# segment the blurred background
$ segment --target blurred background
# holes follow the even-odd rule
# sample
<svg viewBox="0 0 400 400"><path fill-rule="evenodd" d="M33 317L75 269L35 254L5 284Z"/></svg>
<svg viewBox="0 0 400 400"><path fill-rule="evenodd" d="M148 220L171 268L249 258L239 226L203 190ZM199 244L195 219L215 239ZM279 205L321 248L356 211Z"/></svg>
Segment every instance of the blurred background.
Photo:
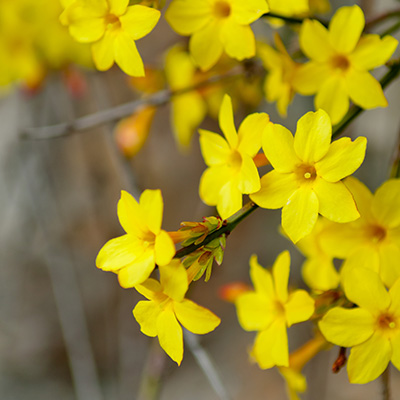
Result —
<svg viewBox="0 0 400 400"><path fill-rule="evenodd" d="M303 286L299 272L303 257L278 231L280 211L258 210L238 226L228 239L223 265L214 267L211 280L207 283L200 281L190 287L190 298L222 317L222 323L214 332L204 337L186 336L184 360L179 368L159 349L157 340L143 336L131 310L142 297L133 290L124 290L119 286L115 274L99 271L95 265L96 254L106 241L124 233L118 222L116 205L122 188L137 197L146 189L162 189L164 201L163 229L177 230L181 221L197 221L216 212L203 204L198 195L199 179L205 168L195 133L190 151L183 153L179 150L171 130L171 107L169 103L158 106L147 140L139 152L132 158L125 157L116 139L115 128L118 118L111 118L100 124L102 111L141 98L137 83L133 82L116 67L106 72L95 72L85 49L76 50L65 38L64 50L71 45L71 58L58 56L56 44L39 51L47 55L45 69L27 56L10 55L0 43L0 53L7 62L0 69L0 75L21 69L26 79L0 88L0 399L5 400L113 400L188 399L193 400L286 399L284 381L276 370L263 371L249 361L248 353L255 336L239 328L233 304L222 301L218 294L222 285L237 280L248 282L248 261L251 254L257 253L261 264L269 267L281 250L289 249L292 257L291 284ZM350 136L364 135L368 138L367 158L357 174L373 191L387 178L398 141L400 125L399 117L400 87L397 80L385 91L390 107L365 112L345 132ZM379 399L381 388L379 380L363 386L349 385L345 369L335 376L329 371L339 349L319 354L305 370L310 388L303 399ZM162 70L166 49L178 42L186 43L186 39L177 36L162 18L154 31L137 44L146 65ZM299 117L313 108L312 98L297 96L289 109L289 118L281 120L274 105L261 101L256 109L269 113L272 121L282 123L293 131ZM56 124L57 131L76 119L97 112L94 127L51 138L51 131L41 128ZM58 5L53 10L40 0L41 35L51 42L50 21L57 23ZM368 17L399 7L399 1L360 1ZM290 330L290 345L293 350L312 335L312 325L301 324ZM25 0L26 26L19 26L18 32L27 36L38 11ZM7 42L3 21L11 21L11 15L7 14L7 0L0 0L0 42ZM272 31L266 22L258 21L253 27L260 37L272 38ZM400 373L391 368L393 399L400 394ZM207 117L200 127L220 132L214 119ZM237 126L254 104L237 108ZM331 1L332 10L355 2ZM17 41L13 48L20 49L25 43ZM382 67L377 73L378 78L385 72ZM240 90L228 84L227 90ZM288 44L295 50L297 43Z"/></svg>

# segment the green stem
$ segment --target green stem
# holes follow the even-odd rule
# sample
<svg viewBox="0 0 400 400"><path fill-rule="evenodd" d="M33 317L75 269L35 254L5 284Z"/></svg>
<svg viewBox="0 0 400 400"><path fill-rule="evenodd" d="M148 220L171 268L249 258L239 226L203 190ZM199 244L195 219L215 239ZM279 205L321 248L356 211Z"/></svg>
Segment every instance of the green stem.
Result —
<svg viewBox="0 0 400 400"><path fill-rule="evenodd" d="M309 16L304 18L295 17L291 17L283 15L273 12L269 12L264 14L263 13L262 17L269 17L279 19L286 22L296 24L301 24L307 19L312 19L317 20L323 25L328 28L328 22Z"/></svg>
<svg viewBox="0 0 400 400"><path fill-rule="evenodd" d="M189 246L184 247L176 252L174 258L181 258L193 252L199 248L209 243L213 240L219 237L224 234L228 235L239 223L255 210L259 207L256 204L249 200L240 210L224 221L222 227L214 231L205 238L201 243L197 244L193 244Z"/></svg>
<svg viewBox="0 0 400 400"><path fill-rule="evenodd" d="M332 139L333 139L340 135L344 130L358 115L364 111L360 106L353 105L349 110L345 116L339 123L334 126L332 135ZM382 78L379 82L384 90L400 73L400 58L391 63L389 70Z"/></svg>

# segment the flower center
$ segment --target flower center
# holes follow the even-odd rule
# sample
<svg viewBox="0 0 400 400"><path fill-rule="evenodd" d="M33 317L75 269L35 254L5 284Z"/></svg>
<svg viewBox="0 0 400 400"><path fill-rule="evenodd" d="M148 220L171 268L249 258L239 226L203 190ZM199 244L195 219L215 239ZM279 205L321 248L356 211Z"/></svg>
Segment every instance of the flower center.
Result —
<svg viewBox="0 0 400 400"><path fill-rule="evenodd" d="M382 242L385 238L387 234L386 229L381 226L377 225L371 225L369 228L369 236L370 238L373 242L378 243Z"/></svg>
<svg viewBox="0 0 400 400"><path fill-rule="evenodd" d="M302 183L313 183L317 176L316 168L312 165L304 164L302 164L297 167L296 172L297 177L301 184Z"/></svg>
<svg viewBox="0 0 400 400"><path fill-rule="evenodd" d="M105 23L108 29L116 29L121 27L121 24L119 19L116 15L112 14L108 14L105 18Z"/></svg>
<svg viewBox="0 0 400 400"><path fill-rule="evenodd" d="M216 17L221 19L229 17L231 13L231 7L229 3L225 1L216 1L214 5L214 14Z"/></svg>
<svg viewBox="0 0 400 400"><path fill-rule="evenodd" d="M331 60L332 66L336 69L338 69L344 72L345 71L350 67L350 62L348 58L344 55L336 54L338 55L333 56Z"/></svg>
<svg viewBox="0 0 400 400"><path fill-rule="evenodd" d="M240 168L242 164L242 158L240 154L237 150L233 150L230 155L228 161L228 166L234 170L234 171L238 171Z"/></svg>
<svg viewBox="0 0 400 400"><path fill-rule="evenodd" d="M285 317L285 310L284 306L280 301L276 300L275 303L275 310L278 317Z"/></svg>
<svg viewBox="0 0 400 400"><path fill-rule="evenodd" d="M388 313L384 313L384 314L379 315L378 320L377 322L380 329L387 331L391 331L398 327L395 320L394 316Z"/></svg>
<svg viewBox="0 0 400 400"><path fill-rule="evenodd" d="M142 244L145 248L146 247L154 246L156 237L156 235L150 231L144 233L141 239L143 240Z"/></svg>

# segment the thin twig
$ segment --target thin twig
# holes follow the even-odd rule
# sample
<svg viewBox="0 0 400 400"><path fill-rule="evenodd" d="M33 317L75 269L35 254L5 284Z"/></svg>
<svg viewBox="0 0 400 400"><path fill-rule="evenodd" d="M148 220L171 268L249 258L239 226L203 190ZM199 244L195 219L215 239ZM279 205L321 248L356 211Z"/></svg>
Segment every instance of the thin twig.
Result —
<svg viewBox="0 0 400 400"><path fill-rule="evenodd" d="M288 23L297 24L301 24L307 19L312 19L317 20L323 25L328 28L329 22L310 16L304 17L305 18L297 17L291 17L283 15L278 13L273 12L269 12L264 14L260 17L267 17L279 19Z"/></svg>
<svg viewBox="0 0 400 400"><path fill-rule="evenodd" d="M398 16L400 16L400 8L398 8L393 10L385 12L375 17L368 20L365 25L365 31L369 30L376 25L389 19Z"/></svg>
<svg viewBox="0 0 400 400"><path fill-rule="evenodd" d="M233 68L224 74L216 75L188 87L174 91L166 89L139 99L113 107L109 108L84 116L73 121L52 125L40 127L33 127L27 128L22 131L20 136L22 139L37 140L44 140L68 136L77 132L93 128L108 122L112 122L128 116L141 107L145 105L161 106L167 103L174 96L179 95L227 80L238 78L245 73L242 65Z"/></svg>
<svg viewBox="0 0 400 400"><path fill-rule="evenodd" d="M383 372L381 376L382 386L382 399L385 400L390 400L391 396L390 387L390 374L389 370L390 366L388 365L384 372Z"/></svg>

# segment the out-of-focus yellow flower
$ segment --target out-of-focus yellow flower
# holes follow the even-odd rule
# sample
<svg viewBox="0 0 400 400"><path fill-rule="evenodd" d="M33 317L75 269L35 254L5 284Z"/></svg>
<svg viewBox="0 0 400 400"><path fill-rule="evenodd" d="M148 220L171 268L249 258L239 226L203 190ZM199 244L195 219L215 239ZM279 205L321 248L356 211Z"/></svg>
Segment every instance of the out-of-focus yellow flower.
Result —
<svg viewBox="0 0 400 400"><path fill-rule="evenodd" d="M219 124L224 135L225 139L218 134L204 130L200 130L200 141L201 149L205 162L209 166L201 177L199 191L201 199L208 205L216 205L219 215L224 219L228 218L242 207L242 195L256 192L260 187L260 178L253 159L261 147L261 136L265 127L269 122L269 116L264 113L255 113L248 116L241 124L237 133L235 127L231 100L229 96L225 95L219 114Z"/></svg>
<svg viewBox="0 0 400 400"><path fill-rule="evenodd" d="M140 325L143 333L151 337L158 337L160 345L171 358L179 365L182 361L184 349L181 324L189 331L196 334L205 334L210 332L216 328L220 323L220 319L214 314L206 308L200 306L184 297L188 289L189 282L187 272L179 260L174 260L168 265L159 267L160 275L160 282L150 278L135 288L150 301L140 301L133 310L133 315Z"/></svg>
<svg viewBox="0 0 400 400"><path fill-rule="evenodd" d="M182 150L187 150L194 132L206 116L207 110L206 104L200 93L196 90L193 90L173 96L171 101L172 113L172 125L175 138L177 142ZM165 64L165 71L167 81L172 91L179 91L189 88L195 84L196 68L189 53L185 52L182 46L178 45L170 49L166 55Z"/></svg>
<svg viewBox="0 0 400 400"><path fill-rule="evenodd" d="M250 274L255 291L246 292L237 298L236 304L239 323L246 331L258 331L253 348L252 354L261 368L266 369L276 365L288 367L289 363L287 328L294 324L308 320L314 312L314 301L305 290L297 290L289 294L287 289L290 269L290 254L286 250L278 256L272 268L272 274L258 264L255 254L250 258Z"/></svg>
<svg viewBox="0 0 400 400"><path fill-rule="evenodd" d="M140 151L147 139L156 110L156 107L152 106L145 106L138 110L131 116L123 119L118 123L114 131L115 139L119 148L124 155L129 158L133 157Z"/></svg>
<svg viewBox="0 0 400 400"><path fill-rule="evenodd" d="M165 18L174 30L181 35L191 35L189 46L192 55L195 61L203 70L207 70L216 64L224 51L231 57L240 60L255 56L255 40L254 35L249 25L269 10L266 0L173 0L166 12Z"/></svg>
<svg viewBox="0 0 400 400"><path fill-rule="evenodd" d="M103 270L117 273L120 285L125 288L133 287L145 281L154 269L156 264L160 266L168 264L171 260L175 253L174 243L166 231L161 229L163 210L163 202L160 190L145 190L140 197L139 204L128 192L121 191L121 198L118 203L118 219L127 234L110 240L101 249L96 260L97 267Z"/></svg>
<svg viewBox="0 0 400 400"><path fill-rule="evenodd" d="M309 6L311 15L316 14L323 14L327 13L331 10L331 6L329 0L309 0Z"/></svg>
<svg viewBox="0 0 400 400"><path fill-rule="evenodd" d="M306 14L309 10L309 0L268 0L268 4L271 12L274 12L283 15L288 16L300 14Z"/></svg>
<svg viewBox="0 0 400 400"><path fill-rule="evenodd" d="M333 124L337 124L343 117L349 108L349 99L364 109L369 109L387 106L387 101L384 95L380 84L368 71L384 64L391 56L397 47L398 41L389 35L382 38L375 34L364 35L360 39L365 23L364 14L360 7L355 5L350 7L342 7L335 14L331 20L328 31L320 22L313 20L305 20L302 26L300 36L300 44L303 51L311 60L299 69L294 83L297 92L306 95L316 94L315 101L315 107L324 109L330 116Z"/></svg>
<svg viewBox="0 0 400 400"><path fill-rule="evenodd" d="M338 258L345 259L342 269L342 276L345 280L346 271L359 267L370 269L379 274L383 282L390 288L400 276L400 179L392 179L387 181L379 187L374 196L366 186L354 177L349 177L344 182L353 195L361 217L356 221L344 224L333 224L321 234L321 244L324 250L330 255Z"/></svg>
<svg viewBox="0 0 400 400"><path fill-rule="evenodd" d="M293 86L293 81L296 72L300 64L294 62L288 53L279 35L276 32L275 37L276 50L267 44L259 42L257 46L258 54L268 72L264 85L264 91L267 101L272 102L277 102L277 108L280 115L286 118L287 112L287 108L293 99L295 92Z"/></svg>
<svg viewBox="0 0 400 400"><path fill-rule="evenodd" d="M315 112L309 112L299 119L295 136L283 126L270 123L263 132L263 151L274 169L261 178L261 190L250 195L251 199L257 204L264 208L277 209L282 207L282 226L285 232L294 243L311 232L318 218L318 213L335 222L348 222L357 219L359 215L352 195L341 180L351 174L360 166L364 159L366 147L366 138L360 136L353 142L348 138L343 138L331 143L331 123L329 117L325 111L319 110Z"/></svg>
<svg viewBox="0 0 400 400"><path fill-rule="evenodd" d="M351 347L350 354L347 365L348 376L351 383L366 383L375 379L384 372L390 361L400 370L400 278L395 282L391 289L387 292L378 274L369 269L358 268L348 272L344 288L347 298L360 307L349 309L336 307L328 311L319 323L320 328L322 333L329 342L344 347Z"/></svg>
<svg viewBox="0 0 400 400"><path fill-rule="evenodd" d="M322 248L320 241L324 231L334 223L322 217L320 217L317 221L314 228L311 233L299 241L298 241L296 245L307 259L304 262L302 268L302 276L305 282L311 289L319 291L325 291L336 288L339 284L340 279L333 263L333 257Z"/></svg>
<svg viewBox="0 0 400 400"><path fill-rule="evenodd" d="M129 0L76 0L68 1L65 9L60 18L61 22L69 28L69 32L76 41L83 43L92 43L92 55L97 69L102 71L107 70L116 62L125 73L132 76L144 76L144 68L142 60L136 46L135 41L144 37L154 28L160 17L159 10L139 5L129 6Z"/></svg>

